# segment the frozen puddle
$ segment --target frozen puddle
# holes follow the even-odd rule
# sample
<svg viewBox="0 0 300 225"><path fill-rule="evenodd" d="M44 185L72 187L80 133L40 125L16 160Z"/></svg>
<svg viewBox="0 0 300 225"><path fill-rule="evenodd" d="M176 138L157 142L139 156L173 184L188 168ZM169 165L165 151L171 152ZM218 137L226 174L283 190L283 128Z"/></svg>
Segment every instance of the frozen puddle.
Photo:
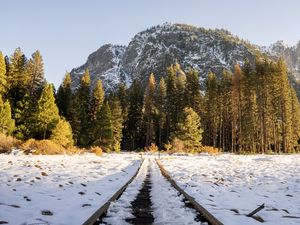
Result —
<svg viewBox="0 0 300 225"><path fill-rule="evenodd" d="M106 217L102 219L102 224L118 225L127 224L154 224L158 225L173 224L187 225L190 224L208 224L200 221L201 217L180 194L177 190L175 190L167 180L162 175L159 168L154 159L149 158L144 161L139 173L132 183L130 184L117 201L112 203L107 213Z"/></svg>

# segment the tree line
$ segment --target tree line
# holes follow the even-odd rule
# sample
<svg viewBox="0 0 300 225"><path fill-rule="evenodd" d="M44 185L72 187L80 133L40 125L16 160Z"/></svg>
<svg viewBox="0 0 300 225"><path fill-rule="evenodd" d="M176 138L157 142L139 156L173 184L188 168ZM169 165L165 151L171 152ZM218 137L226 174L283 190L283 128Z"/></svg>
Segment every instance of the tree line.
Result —
<svg viewBox="0 0 300 225"><path fill-rule="evenodd" d="M134 80L129 88L121 83L116 90L105 94L101 80L97 81L96 85L91 85L89 70L85 71L76 90L72 90L71 86L72 82L71 76L68 72L56 93L53 86L47 83L44 77L43 60L38 51L28 60L18 47L11 57L4 57L0 54L0 116L0 132L15 135L18 139L26 140L30 138L41 139L53 139L66 146L75 144L81 147L99 146L107 151L134 150L148 148L154 145L167 150L171 148L191 152L200 151L203 146L212 146L226 152L243 153L256 153L281 152L288 153L300 150L300 106L295 91L290 85L287 75L287 69L282 59L275 62L268 59L256 59L254 65L245 60L242 66L236 65L233 73L224 69L222 74L209 73L205 81L204 89L200 87L198 70L192 69L185 71L176 63L166 68L166 77L157 80L155 75L151 73L145 88L140 80Z"/></svg>

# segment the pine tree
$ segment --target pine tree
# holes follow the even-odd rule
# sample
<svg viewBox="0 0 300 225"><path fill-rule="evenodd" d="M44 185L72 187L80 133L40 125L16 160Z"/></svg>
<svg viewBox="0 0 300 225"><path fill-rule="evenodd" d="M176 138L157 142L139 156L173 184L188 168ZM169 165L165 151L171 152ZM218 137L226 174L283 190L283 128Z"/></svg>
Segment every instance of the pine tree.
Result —
<svg viewBox="0 0 300 225"><path fill-rule="evenodd" d="M242 86L243 76L242 71L239 65L236 65L235 67L233 76L232 81L232 152L238 153L237 152L241 146L242 134L242 97L243 99L242 92Z"/></svg>
<svg viewBox="0 0 300 225"><path fill-rule="evenodd" d="M98 113L97 117L96 124L95 124L98 136L97 137L94 143L96 145L103 147L107 150L109 151L112 149L113 137L113 133L112 120L111 111L108 102L105 102L102 106L100 111Z"/></svg>
<svg viewBox="0 0 300 225"><path fill-rule="evenodd" d="M243 76L241 97L242 95L242 112L241 131L243 134L241 142L240 142L243 147L243 152L254 153L258 150L256 148L257 130L258 119L257 106L257 96L255 90L255 83L256 81L253 76L254 72L251 65L250 65L249 61L246 61L242 69Z"/></svg>
<svg viewBox="0 0 300 225"><path fill-rule="evenodd" d="M211 72L208 75L206 82L205 93L206 91L205 100L204 124L205 130L205 134L204 139L205 137L205 143L208 145L216 147L217 145L217 138L219 126L219 103L218 94L219 84L215 74Z"/></svg>
<svg viewBox="0 0 300 225"><path fill-rule="evenodd" d="M144 113L146 125L146 137L145 146L147 147L149 146L154 142L155 136L154 122L156 114L155 101L155 94L156 84L154 74L150 74L147 88L145 96L144 105Z"/></svg>
<svg viewBox="0 0 300 225"><path fill-rule="evenodd" d="M292 119L293 137L293 146L295 151L299 153L300 151L300 105L299 101L297 97L296 91L292 88L291 93L292 112Z"/></svg>
<svg viewBox="0 0 300 225"><path fill-rule="evenodd" d="M3 102L2 97L0 94L0 133L5 134L11 134L14 129L15 125L13 118L12 120L11 112L11 108L8 100L5 102Z"/></svg>
<svg viewBox="0 0 300 225"><path fill-rule="evenodd" d="M121 104L117 96L113 96L110 101L111 117L112 127L113 133L113 137L112 150L119 152L121 151L121 144L122 138L123 120L122 109Z"/></svg>
<svg viewBox="0 0 300 225"><path fill-rule="evenodd" d="M98 80L96 85L94 89L92 94L90 110L91 112L91 120L92 122L96 120L96 116L97 114L100 110L102 106L104 99L104 93L105 95L103 88L102 81L100 80Z"/></svg>
<svg viewBox="0 0 300 225"><path fill-rule="evenodd" d="M161 78L158 87L156 97L156 107L158 111L158 116L157 114L158 122L158 146L160 150L162 148L162 144L167 142L166 137L166 132L165 134L166 128L165 130L166 120L166 85L164 79L165 78Z"/></svg>
<svg viewBox="0 0 300 225"><path fill-rule="evenodd" d="M220 113L219 124L219 147L224 151L230 151L231 149L231 129L232 131L231 122L231 116L232 104L231 100L232 90L232 74L226 70L223 70L222 76L220 81L219 100L219 109Z"/></svg>
<svg viewBox="0 0 300 225"><path fill-rule="evenodd" d="M67 72L63 81L62 85L60 85L60 86L57 93L57 105L59 109L60 115L64 117L68 120L71 120L71 108L72 98L71 81L71 77L70 73Z"/></svg>
<svg viewBox="0 0 300 225"><path fill-rule="evenodd" d="M16 103L16 106L13 111L14 111L14 116L16 128L14 132L16 137L19 139L24 140L35 137L35 138L39 139L41 138L39 132L36 128L37 120L37 113L38 107L36 103L37 102L32 101L32 98L28 95L30 94L26 93L21 100Z"/></svg>
<svg viewBox="0 0 300 225"><path fill-rule="evenodd" d="M28 76L26 72L27 64L27 60L20 48L17 48L14 53L10 58L6 57L5 60L6 66L7 90L6 97L10 102L11 107L12 111L12 116L15 120L16 126L15 134L22 134L19 138L23 138L28 135L29 131L24 125L25 121L25 116L20 116L20 114L29 114L23 110L30 102L23 98L28 95ZM22 132L19 131L22 130Z"/></svg>
<svg viewBox="0 0 300 225"><path fill-rule="evenodd" d="M292 118L292 105L291 96L290 91L291 93L291 88L288 79L287 73L287 69L283 60L284 59L280 59L277 63L277 67L280 83L280 90L279 88L280 94L281 115L282 127L281 125L282 131L282 149L284 153L286 153L291 152L293 145L294 145L292 135L293 137Z"/></svg>
<svg viewBox="0 0 300 225"><path fill-rule="evenodd" d="M187 104L188 107L190 107L200 115L201 106L202 98L200 91L199 74L197 70L193 69L189 69L188 73L186 75L186 81L185 96L185 100Z"/></svg>
<svg viewBox="0 0 300 225"><path fill-rule="evenodd" d="M256 85L258 116L259 120L258 125L258 136L259 134L258 142L259 148L261 153L265 153L271 149L272 123L272 102L273 96L271 95L271 91L273 87L274 79L274 67L266 57L262 59L257 59L255 65L256 77Z"/></svg>
<svg viewBox="0 0 300 225"><path fill-rule="evenodd" d="M186 151L191 152L195 151L196 150L201 146L202 134L203 130L201 129L200 118L196 112L191 108L189 107L185 107L183 115L178 125L178 129L175 133L173 139L176 138L180 139L184 144Z"/></svg>
<svg viewBox="0 0 300 225"><path fill-rule="evenodd" d="M29 77L29 82L28 86L30 95L33 97L38 98L40 93L44 86L46 81L44 77L44 66L42 57L38 50L36 52L32 54L32 58L29 60L26 73Z"/></svg>
<svg viewBox="0 0 300 225"><path fill-rule="evenodd" d="M21 100L28 90L29 76L27 72L27 66L28 62L25 55L23 53L20 48L17 48L14 53L10 58L9 68L8 71L7 76L7 80L9 91L8 96L9 94L10 102L13 103L12 107L15 108L16 103Z"/></svg>
<svg viewBox="0 0 300 225"><path fill-rule="evenodd" d="M178 93L176 82L177 77L176 76L176 71L173 66L171 66L167 68L167 79L166 102L167 108L166 127L166 138L169 139L171 133L175 131L176 130L177 120L177 105L178 101L177 96L177 91Z"/></svg>
<svg viewBox="0 0 300 225"><path fill-rule="evenodd" d="M43 139L44 139L48 138L59 121L60 117L59 116L59 112L55 102L55 99L53 93L53 89L51 84L46 84L43 90L40 98L38 101L37 123L37 130L43 134Z"/></svg>
<svg viewBox="0 0 300 225"><path fill-rule="evenodd" d="M72 129L69 123L64 119L60 119L58 123L57 123L55 127L52 131L50 138L52 140L58 144L62 145L64 147L69 147L73 146L74 143L73 138Z"/></svg>
<svg viewBox="0 0 300 225"><path fill-rule="evenodd" d="M1 51L0 52L0 95L4 95L2 94L6 93L7 87L7 82L6 71L6 67L5 60Z"/></svg>
<svg viewBox="0 0 300 225"><path fill-rule="evenodd" d="M142 128L143 103L144 94L143 91L141 84L139 80L134 80L129 93L129 103L128 114L127 118L123 132L124 140L124 149L130 150L134 150L142 146L141 134Z"/></svg>
<svg viewBox="0 0 300 225"><path fill-rule="evenodd" d="M176 120L178 124L178 122L180 117L183 113L184 109L187 105L187 102L184 100L186 99L185 94L186 80L186 76L184 72L182 70L181 72L177 72L178 75L176 81L177 92L176 95L177 102L176 107Z"/></svg>
<svg viewBox="0 0 300 225"><path fill-rule="evenodd" d="M117 90L117 94L118 98L120 101L121 106L122 108L123 118L124 122L127 116L128 108L129 103L128 105L128 92L126 88L126 85L124 83L120 83Z"/></svg>
<svg viewBox="0 0 300 225"><path fill-rule="evenodd" d="M90 102L90 77L89 72L90 71L86 70L81 80L79 88L75 95L74 100L72 103L72 116L71 125L73 130L74 136L77 142L77 145L82 146L86 146L88 145L90 140L89 136L90 124L89 106Z"/></svg>

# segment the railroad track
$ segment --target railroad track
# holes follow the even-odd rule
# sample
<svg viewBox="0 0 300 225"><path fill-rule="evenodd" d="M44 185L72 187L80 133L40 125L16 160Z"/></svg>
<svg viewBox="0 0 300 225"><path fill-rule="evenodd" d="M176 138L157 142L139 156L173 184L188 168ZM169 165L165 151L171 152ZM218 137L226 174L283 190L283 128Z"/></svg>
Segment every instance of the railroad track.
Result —
<svg viewBox="0 0 300 225"><path fill-rule="evenodd" d="M128 218L121 218L121 220L130 224L153 224L155 217L154 206L157 207L157 203L151 201L156 198L151 195L151 190L157 188L162 191L167 191L174 188L173 192L176 192L175 197L167 194L168 193L161 193L162 199L158 196L159 201L169 201L169 198L175 198L166 204L172 205L172 201L182 201L177 203L181 206L179 207L189 209L189 213L193 215L194 221L195 224L224 225L219 221L201 205L195 201L193 197L189 195L179 187L164 168L159 160L144 159L139 168L132 178L121 188L102 206L82 225L115 224L121 224L115 220L110 220L112 216L123 217L122 212L120 215L120 207L126 207L126 211L130 211L131 216ZM159 182L156 182L157 177L162 174L164 176L159 181L166 183L162 189L160 189ZM134 192L133 189L138 189L130 202L128 202L128 196ZM173 224L167 221L156 223L159 224ZM119 201L119 206L116 204L111 205L112 201L116 203ZM161 211L165 211L163 207ZM124 195L124 199L122 200L123 195Z"/></svg>

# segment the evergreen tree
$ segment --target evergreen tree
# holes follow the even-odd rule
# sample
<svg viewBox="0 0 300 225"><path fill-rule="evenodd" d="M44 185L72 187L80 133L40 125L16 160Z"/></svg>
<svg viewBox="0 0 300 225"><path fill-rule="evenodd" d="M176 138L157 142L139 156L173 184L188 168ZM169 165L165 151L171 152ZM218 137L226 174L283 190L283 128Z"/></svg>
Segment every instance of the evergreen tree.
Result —
<svg viewBox="0 0 300 225"><path fill-rule="evenodd" d="M122 136L123 122L122 109L121 104L117 96L113 96L110 101L111 117L112 127L113 133L113 137L112 150L116 151L117 152L121 151L121 146Z"/></svg>
<svg viewBox="0 0 300 225"><path fill-rule="evenodd" d="M300 105L299 101L297 97L296 91L293 89L291 90L291 94L292 112L292 119L293 137L293 146L295 151L299 153L300 151Z"/></svg>
<svg viewBox="0 0 300 225"><path fill-rule="evenodd" d="M165 78L161 78L158 86L156 98L156 107L158 111L158 116L157 114L158 122L158 146L160 150L162 148L162 144L167 142L166 137L166 132L165 134L166 128L165 130L166 120L166 85L164 79Z"/></svg>
<svg viewBox="0 0 300 225"><path fill-rule="evenodd" d="M142 125L143 105L143 101L144 95L143 90L141 84L139 80L134 80L129 93L129 103L128 114L127 118L123 132L124 140L124 148L122 149L134 150L140 147L143 147L141 143L142 142L141 137Z"/></svg>
<svg viewBox="0 0 300 225"><path fill-rule="evenodd" d="M11 112L11 108L8 100L5 102L3 102L2 97L0 94L0 133L5 134L11 134L14 129L15 125L13 118L12 120Z"/></svg>
<svg viewBox="0 0 300 225"><path fill-rule="evenodd" d="M242 134L242 97L243 99L242 90L242 84L243 76L242 71L239 65L236 65L234 71L232 82L232 111L232 152L236 153L241 146Z"/></svg>
<svg viewBox="0 0 300 225"><path fill-rule="evenodd" d="M176 120L178 124L178 122L180 117L183 113L184 109L185 108L187 104L185 94L186 80L186 76L184 72L180 70L181 71L176 73L178 74L176 81L177 92L176 95L177 102L176 107Z"/></svg>
<svg viewBox="0 0 300 225"><path fill-rule="evenodd" d="M33 97L37 98L39 95L45 84L44 71L44 66L42 57L38 50L36 52L32 54L32 58L29 60L27 68L27 74L29 77L29 82L28 86L30 95Z"/></svg>
<svg viewBox="0 0 300 225"><path fill-rule="evenodd" d="M2 94L6 93L7 87L6 69L5 59L4 58L1 51L0 52L0 95L4 95Z"/></svg>
<svg viewBox="0 0 300 225"><path fill-rule="evenodd" d="M280 59L277 63L277 67L280 83L279 89L280 93L281 118L280 116L280 118L282 122L281 130L282 128L282 149L284 153L292 152L292 148L294 144L292 136L293 136L292 112L291 89L288 79L287 73L287 69L283 60L284 59Z"/></svg>
<svg viewBox="0 0 300 225"><path fill-rule="evenodd" d="M14 53L10 58L10 60L9 67L7 75L7 82L9 90L8 96L9 96L10 101L12 104L12 108L15 109L16 105L17 102L21 100L28 90L29 77L27 71L27 65L28 63L26 57L23 53L20 48L17 48Z"/></svg>
<svg viewBox="0 0 300 225"><path fill-rule="evenodd" d="M86 70L81 80L79 88L75 96L74 100L72 104L72 117L71 124L75 138L77 142L77 145L82 146L87 146L89 143L89 131L90 125L89 121L90 116L89 115L90 93L90 77L89 72L90 71Z"/></svg>
<svg viewBox="0 0 300 225"><path fill-rule="evenodd" d="M217 138L219 126L219 101L218 96L219 84L215 74L211 72L208 75L206 82L206 86L205 105L205 109L204 116L205 122L204 126L205 130L205 134L204 139L205 137L205 143L208 145L216 147L217 145Z"/></svg>
<svg viewBox="0 0 300 225"><path fill-rule="evenodd" d="M177 118L177 105L178 101L177 96L177 91L178 93L176 82L176 71L173 66L171 66L167 68L167 79L166 102L167 108L166 127L166 135L168 140L170 136L170 133L174 132L176 130Z"/></svg>
<svg viewBox="0 0 300 225"><path fill-rule="evenodd" d="M56 125L51 134L50 139L64 147L69 147L73 146L74 143L73 138L72 129L69 123L64 119L60 119L58 123Z"/></svg>
<svg viewBox="0 0 300 225"><path fill-rule="evenodd" d="M30 96L26 93L21 100L16 103L16 106L14 110L14 115L16 128L14 134L15 132L15 136L19 139L25 140L29 138L35 137L36 138L41 138L39 134L39 131L37 131L35 125L37 122L37 115L36 115L38 108L36 102L33 102Z"/></svg>
<svg viewBox="0 0 300 225"><path fill-rule="evenodd" d="M38 101L37 123L37 130L43 134L43 139L45 139L49 137L52 132L52 131L56 126L59 121L60 117L59 116L59 112L55 102L55 99L53 93L53 89L51 84L46 84L43 90L40 98Z"/></svg>
<svg viewBox="0 0 300 225"><path fill-rule="evenodd" d="M176 138L180 139L184 144L186 150L190 152L197 150L201 145L202 135L203 130L201 129L200 118L196 112L191 108L187 106L184 110L184 113L181 120L178 125L178 131L177 129L175 133L173 139Z"/></svg>
<svg viewBox="0 0 300 225"><path fill-rule="evenodd" d="M274 77L274 69L272 65L267 58L262 59L257 59L255 64L256 78L257 83L256 87L258 112L259 117L258 128L258 133L259 137L258 140L259 150L261 153L265 153L270 150L271 143L270 140L272 133L272 100L273 96L271 95L271 91L273 87Z"/></svg>
<svg viewBox="0 0 300 225"><path fill-rule="evenodd" d="M232 104L231 100L232 90L232 74L226 70L223 70L222 76L220 81L219 100L219 113L220 111L219 120L219 147L224 151L230 151L231 149L231 128L232 130L231 123L231 114Z"/></svg>
<svg viewBox="0 0 300 225"><path fill-rule="evenodd" d="M122 106L123 119L125 122L126 116L127 118L128 104L129 106L128 101L128 92L124 83L120 83L117 90L117 94L119 101L120 99L121 108Z"/></svg>
<svg viewBox="0 0 300 225"><path fill-rule="evenodd" d="M150 74L147 88L145 96L144 105L144 112L146 127L146 139L145 146L147 147L151 145L155 138L155 134L154 123L156 111L155 104L155 94L156 84L154 74Z"/></svg>
<svg viewBox="0 0 300 225"><path fill-rule="evenodd" d="M197 70L193 69L189 69L188 73L186 75L186 79L185 98L186 102L188 107L190 107L200 115L202 97L200 91L199 74Z"/></svg>
<svg viewBox="0 0 300 225"><path fill-rule="evenodd" d="M243 152L254 153L258 150L256 148L257 134L258 115L257 110L257 96L255 90L255 83L256 81L253 75L254 72L250 65L249 61L246 61L242 69L243 76L241 97L242 95L242 112L241 131L243 134L241 142L240 142L243 147Z"/></svg>
<svg viewBox="0 0 300 225"><path fill-rule="evenodd" d="M57 105L59 109L60 115L64 117L68 120L71 120L71 108L72 98L71 81L71 77L70 73L67 72L63 81L62 85L60 85L60 86L57 93Z"/></svg>
<svg viewBox="0 0 300 225"><path fill-rule="evenodd" d="M91 121L95 121L96 120L96 116L97 114L100 110L102 106L104 99L104 93L105 95L103 88L102 81L100 80L98 80L96 85L94 89L92 94L90 110L91 112Z"/></svg>
<svg viewBox="0 0 300 225"><path fill-rule="evenodd" d="M94 143L96 145L103 147L107 150L109 151L112 149L113 139L113 133L112 120L111 111L108 102L105 102L98 113L97 117L96 124L95 124L98 136L97 137Z"/></svg>

